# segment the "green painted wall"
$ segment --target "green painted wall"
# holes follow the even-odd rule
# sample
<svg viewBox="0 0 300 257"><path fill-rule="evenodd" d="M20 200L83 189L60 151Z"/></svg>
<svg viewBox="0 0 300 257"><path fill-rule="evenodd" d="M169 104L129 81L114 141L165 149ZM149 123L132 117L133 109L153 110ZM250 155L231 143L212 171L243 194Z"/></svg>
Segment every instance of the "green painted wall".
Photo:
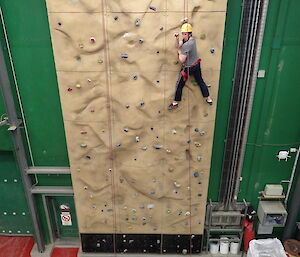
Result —
<svg viewBox="0 0 300 257"><path fill-rule="evenodd" d="M300 65L300 37L298 31L298 18L300 11L300 2L296 0L270 0L266 29L262 52L260 68L266 70L266 77L258 80L245 156L245 160L243 169L240 198L245 198L256 206L258 194L264 187L265 183L277 183L289 177L295 155L287 162L278 162L276 155L279 150L287 150L300 144L300 117L297 113L300 105L300 88L297 76L297 69ZM0 4L3 10L7 30L26 121L34 163L37 166L69 166L68 158L54 63L45 3L44 1L29 0L25 2L20 0L0 0ZM220 180L229 110L241 11L242 0L229 0L226 24L217 114L209 192L210 199L217 200ZM38 177L38 185L71 185L70 175L43 175ZM7 132L0 129L0 149L11 150L11 141L7 137ZM43 211L42 200L38 198L38 205L45 235L47 235L47 228ZM2 156L0 166L3 161L8 162L10 166L15 165L12 152ZM3 104L0 96L0 116L3 112ZM7 52L2 36L1 46Z"/></svg>

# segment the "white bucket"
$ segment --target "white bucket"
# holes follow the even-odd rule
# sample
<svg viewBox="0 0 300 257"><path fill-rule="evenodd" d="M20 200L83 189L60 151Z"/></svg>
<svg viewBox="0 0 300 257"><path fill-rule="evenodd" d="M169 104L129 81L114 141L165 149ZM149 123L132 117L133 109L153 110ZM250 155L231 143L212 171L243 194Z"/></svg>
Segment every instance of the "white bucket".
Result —
<svg viewBox="0 0 300 257"><path fill-rule="evenodd" d="M229 252L229 241L225 240L229 238L225 237L221 237L222 240L220 242L220 253L223 254L228 254Z"/></svg>
<svg viewBox="0 0 300 257"><path fill-rule="evenodd" d="M230 253L233 254L238 254L239 250L239 243L237 242L231 242L230 245Z"/></svg>
<svg viewBox="0 0 300 257"><path fill-rule="evenodd" d="M219 243L217 242L211 242L210 245L210 253L213 254L217 254L219 251Z"/></svg>

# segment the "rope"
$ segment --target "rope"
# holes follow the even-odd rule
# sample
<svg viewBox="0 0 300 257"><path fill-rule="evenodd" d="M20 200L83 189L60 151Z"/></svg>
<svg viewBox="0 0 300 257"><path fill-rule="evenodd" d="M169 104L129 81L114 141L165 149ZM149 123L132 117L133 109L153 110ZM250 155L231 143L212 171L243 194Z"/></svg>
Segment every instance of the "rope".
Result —
<svg viewBox="0 0 300 257"><path fill-rule="evenodd" d="M106 19L105 20L106 15L105 11L107 6L106 0L102 0L101 2L102 6L102 27L104 35L104 40L106 48L105 48L106 70L106 77L107 99L107 106L108 118L109 140L110 163L111 165L111 176L112 194L113 216L113 246L115 256L116 254L116 234L117 228L116 215L115 192L116 194L115 186L114 181L115 183L114 175L115 177L115 169L113 159L113 145L112 141L113 121L112 123L113 117L112 107L111 86L111 75L110 62L111 64L109 53L109 44L107 32Z"/></svg>
<svg viewBox="0 0 300 257"><path fill-rule="evenodd" d="M189 229L190 251L190 257L192 254L192 196L191 191L192 193L191 180L191 154L188 161L189 163L188 173L189 177L189 213L190 211L189 220ZM191 138L191 125L190 108L191 104L190 103L190 93L188 89L188 97L187 95L188 103L188 117L189 137L189 141ZM188 21L188 0L184 0L184 20L186 17ZM191 68L187 67L187 71L188 77L189 79L190 73L190 69ZM191 144L189 144L189 153L191 153ZM189 55L187 55L187 60L185 61L188 61L189 57Z"/></svg>

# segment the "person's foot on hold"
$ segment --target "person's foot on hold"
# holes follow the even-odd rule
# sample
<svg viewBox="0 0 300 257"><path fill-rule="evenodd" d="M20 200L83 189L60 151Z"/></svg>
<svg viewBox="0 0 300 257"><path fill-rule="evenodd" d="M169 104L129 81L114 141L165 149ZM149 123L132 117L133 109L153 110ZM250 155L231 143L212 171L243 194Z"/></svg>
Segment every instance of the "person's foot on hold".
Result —
<svg viewBox="0 0 300 257"><path fill-rule="evenodd" d="M206 100L206 102L210 105L214 104L213 103L213 101L209 96Z"/></svg>
<svg viewBox="0 0 300 257"><path fill-rule="evenodd" d="M168 107L168 110L172 110L178 108L178 106L179 106L177 102L175 102L171 103Z"/></svg>

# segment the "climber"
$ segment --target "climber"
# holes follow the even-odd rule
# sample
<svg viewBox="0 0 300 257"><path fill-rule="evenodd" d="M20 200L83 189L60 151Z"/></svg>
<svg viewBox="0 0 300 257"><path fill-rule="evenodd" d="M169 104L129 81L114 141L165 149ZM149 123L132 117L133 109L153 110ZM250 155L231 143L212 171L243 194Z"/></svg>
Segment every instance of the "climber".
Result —
<svg viewBox="0 0 300 257"><path fill-rule="evenodd" d="M202 94L208 104L212 105L213 102L209 95L208 88L203 79L201 73L200 63L201 59L200 60L197 54L196 42L192 35L192 28L191 24L190 24L185 21L181 28L181 32L183 37L183 41L179 41L179 34L175 32L175 45L177 49L179 61L182 63L182 68L180 73L179 78L176 84L176 90L174 100L169 106L168 109L171 110L178 108L182 95L182 91L185 84L190 74L193 75L196 81L200 88Z"/></svg>

